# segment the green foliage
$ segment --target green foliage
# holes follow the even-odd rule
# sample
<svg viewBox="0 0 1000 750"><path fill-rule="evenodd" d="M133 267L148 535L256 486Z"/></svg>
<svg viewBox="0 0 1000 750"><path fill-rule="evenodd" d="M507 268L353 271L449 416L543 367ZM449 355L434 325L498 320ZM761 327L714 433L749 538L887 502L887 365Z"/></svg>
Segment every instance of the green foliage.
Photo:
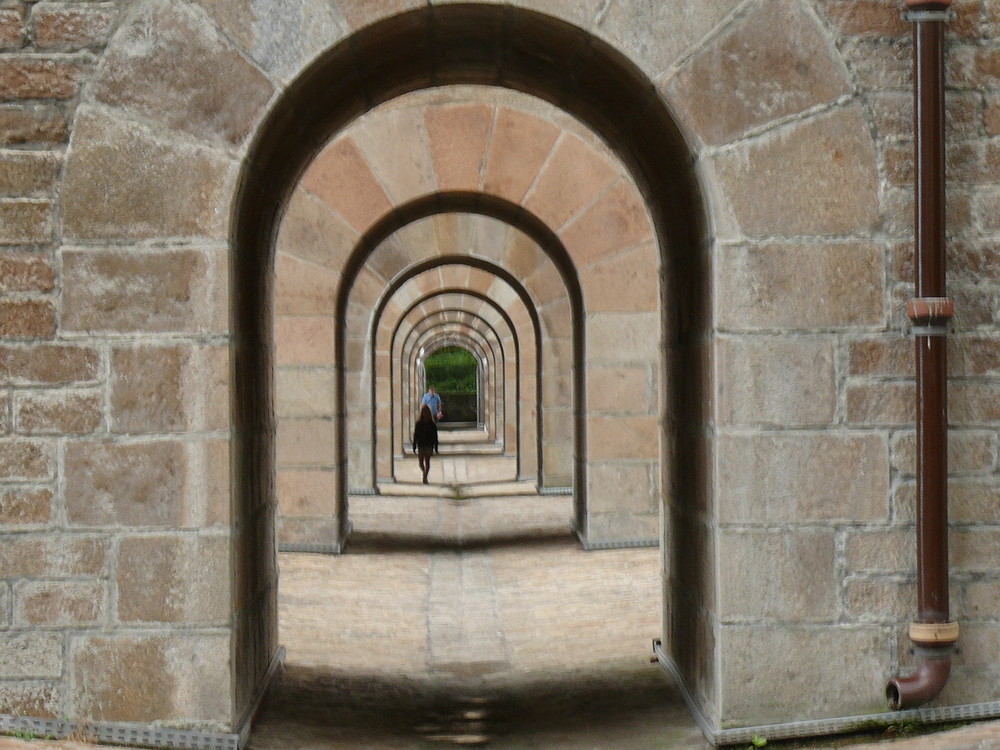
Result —
<svg viewBox="0 0 1000 750"><path fill-rule="evenodd" d="M476 385L477 361L474 355L462 348L453 346L441 348L428 357L425 362L426 383L435 387L442 396L451 395L476 394Z"/></svg>
<svg viewBox="0 0 1000 750"><path fill-rule="evenodd" d="M760 735L754 734L751 739L751 748L764 748L767 744L767 738Z"/></svg>

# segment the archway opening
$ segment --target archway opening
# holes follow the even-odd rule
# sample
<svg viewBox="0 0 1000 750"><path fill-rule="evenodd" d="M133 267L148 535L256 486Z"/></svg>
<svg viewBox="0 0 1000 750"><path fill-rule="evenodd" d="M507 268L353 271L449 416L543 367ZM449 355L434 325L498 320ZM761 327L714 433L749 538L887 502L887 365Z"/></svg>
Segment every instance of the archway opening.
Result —
<svg viewBox="0 0 1000 750"><path fill-rule="evenodd" d="M423 361L423 371L425 388L433 387L447 405L447 412L442 407L440 422L443 428L480 426L483 421L480 387L484 374L482 370L487 365L485 356L480 360L467 349L457 345L445 345L428 354Z"/></svg>
<svg viewBox="0 0 1000 750"><path fill-rule="evenodd" d="M711 634L699 630L710 618L700 616L710 597L704 586L709 552L700 509L706 473L703 334L707 308L707 257L703 234L704 218L691 155L670 113L647 79L615 50L569 24L535 12L504 6L457 4L405 12L359 32L324 55L286 91L252 145L235 207L233 277L235 349L234 364L234 476L240 479L234 491L236 566L240 585L236 587L237 653L233 661L238 705L252 694L277 646L275 620L276 572L266 551L273 542L274 502L274 418L271 383L272 331L268 312L273 300L273 249L277 228L295 182L317 151L344 125L381 102L408 91L449 83L500 85L539 96L568 110L601 135L631 170L646 200L659 243L660 305L655 321L663 374L658 392L666 434L657 434L657 487L668 488L664 585L673 606L667 606L666 639L696 690L711 680L698 671ZM574 456L578 497L587 491L591 466L586 442ZM579 377L574 382L576 435L587 433L587 397ZM344 465L340 465L338 495L346 497ZM392 225L407 220L396 212L381 219ZM582 347L573 360L579 368L587 362ZM529 225L535 220L525 212L522 220ZM492 209L488 198L473 198ZM592 529L579 528L585 539Z"/></svg>

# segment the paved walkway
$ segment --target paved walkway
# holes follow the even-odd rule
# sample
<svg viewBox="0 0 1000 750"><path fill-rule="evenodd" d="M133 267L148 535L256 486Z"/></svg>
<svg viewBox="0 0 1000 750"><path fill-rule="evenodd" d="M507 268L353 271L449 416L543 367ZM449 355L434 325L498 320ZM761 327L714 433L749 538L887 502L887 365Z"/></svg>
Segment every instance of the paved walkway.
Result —
<svg viewBox="0 0 1000 750"><path fill-rule="evenodd" d="M404 494L354 498L350 512L356 529L343 555L280 554L280 637L287 650L287 665L270 691L249 743L252 750L406 750L466 746L512 750L709 748L661 667L650 663L651 640L660 633L659 550L645 549L584 552L569 532L571 497L531 495L481 466L474 473L485 481L460 488L444 484L411 486L428 496ZM879 743L895 750L964 750L1000 748L1000 721L927 736ZM68 742L47 743L0 739L0 750L86 750L89 746ZM842 747L845 741L825 738L793 747ZM441 459L439 480L463 470L443 463L457 458ZM854 738L855 750L877 747Z"/></svg>

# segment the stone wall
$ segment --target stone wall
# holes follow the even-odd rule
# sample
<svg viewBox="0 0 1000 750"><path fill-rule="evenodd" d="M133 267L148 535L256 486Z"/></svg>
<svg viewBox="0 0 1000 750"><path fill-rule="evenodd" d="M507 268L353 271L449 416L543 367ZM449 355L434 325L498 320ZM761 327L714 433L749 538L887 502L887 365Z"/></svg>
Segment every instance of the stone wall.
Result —
<svg viewBox="0 0 1000 750"><path fill-rule="evenodd" d="M582 345L538 351L536 363L512 362L524 395L537 393L532 367L541 368L541 395L518 402L521 450L569 471L595 540L645 533L663 507L664 640L709 724L716 728L877 711L885 678L910 662L904 630L914 611L913 374L904 311L913 266L909 30L892 0L520 1L517 6L441 4L432 16L418 1L282 0L267 14L259 3L148 0L75 3L13 0L0 4L0 163L0 627L0 714L237 730L277 651L274 483L288 440L275 418L314 418L289 409L288 382L301 377L334 399L315 402L331 452L310 479L347 490L337 378L338 335L357 377L341 386L353 398L380 369L345 345L367 335L340 317L344 278L359 279L360 307L378 298L395 274L360 277L353 253L422 199L452 201L413 218L456 229L485 204L493 221L567 250L561 266L523 265L531 248L505 249L490 261L534 292L530 309L510 311L515 332L531 326L565 341L565 320L579 320ZM962 649L939 705L1000 698L1000 524L996 517L1000 359L995 252L1000 230L1000 77L997 73L1000 4L958 0L948 34L949 289L958 304L951 345L952 610L962 626ZM408 114L399 95L441 83L505 83L523 94L458 86L442 100L418 92ZM414 27L452 44L436 70L413 44ZM361 399L373 445L394 422ZM283 316L311 318L303 351L293 348ZM546 356L586 370L577 381L544 367ZM384 99L385 125L370 130L363 115ZM550 274L579 279L580 294L566 294ZM317 510L340 536L335 501ZM581 434L613 436L605 442L573 442Z"/></svg>

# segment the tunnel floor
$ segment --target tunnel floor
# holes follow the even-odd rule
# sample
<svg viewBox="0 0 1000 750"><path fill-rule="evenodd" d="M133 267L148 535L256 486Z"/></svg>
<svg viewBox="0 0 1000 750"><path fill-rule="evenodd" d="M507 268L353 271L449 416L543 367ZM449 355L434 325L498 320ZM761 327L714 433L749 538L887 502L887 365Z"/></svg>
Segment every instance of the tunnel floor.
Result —
<svg viewBox="0 0 1000 750"><path fill-rule="evenodd" d="M353 530L344 555L280 554L280 638L288 653L285 668L270 690L249 744L257 750L313 748L421 748L467 746L516 748L709 748L665 672L650 660L652 639L660 635L659 552L655 548L584 552L570 531L571 497L524 494L523 486L486 481L458 486L440 481L465 471L447 462L495 461L502 474L507 466L499 458L436 458L430 487L420 487L421 496L395 495L351 498ZM481 466L472 474L490 479Z"/></svg>

